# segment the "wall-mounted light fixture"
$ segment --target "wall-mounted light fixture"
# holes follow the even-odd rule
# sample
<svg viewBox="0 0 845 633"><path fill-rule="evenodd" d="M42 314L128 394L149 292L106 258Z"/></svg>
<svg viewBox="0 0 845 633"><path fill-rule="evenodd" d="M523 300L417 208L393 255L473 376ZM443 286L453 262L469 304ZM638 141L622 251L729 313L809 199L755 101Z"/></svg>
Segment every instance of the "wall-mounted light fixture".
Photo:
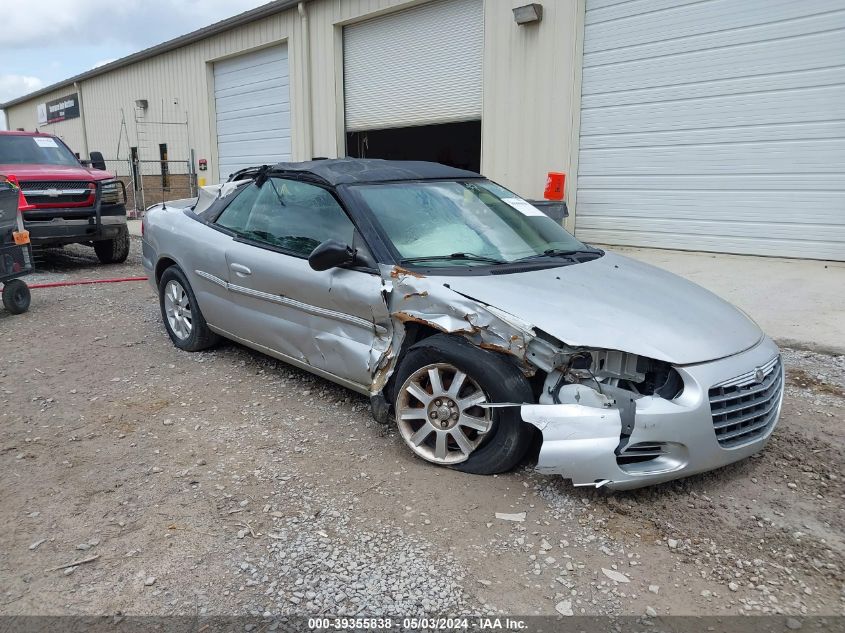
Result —
<svg viewBox="0 0 845 633"><path fill-rule="evenodd" d="M541 4L537 3L533 3L515 8L513 8L513 12L515 21L518 25L537 23L542 20L543 8Z"/></svg>
<svg viewBox="0 0 845 633"><path fill-rule="evenodd" d="M145 110L148 108L148 100L144 99L139 99L135 101L135 105L138 109Z"/></svg>

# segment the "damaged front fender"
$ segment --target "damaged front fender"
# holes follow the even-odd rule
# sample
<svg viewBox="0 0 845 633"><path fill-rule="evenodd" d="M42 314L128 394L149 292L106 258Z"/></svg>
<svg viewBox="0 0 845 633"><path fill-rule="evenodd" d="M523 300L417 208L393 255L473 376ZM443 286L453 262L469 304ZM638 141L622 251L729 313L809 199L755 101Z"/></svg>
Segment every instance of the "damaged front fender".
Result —
<svg viewBox="0 0 845 633"><path fill-rule="evenodd" d="M371 392L376 395L384 386L395 368L406 334L406 324L418 323L442 332L462 336L478 347L511 356L517 361L525 375L533 375L537 366L543 366L542 357L549 363L554 352L552 346L536 340L530 325L513 316L491 307L484 306L475 300L454 291L441 281L397 266L382 266L382 275L385 282L385 298L393 324L392 342L378 364L378 369L373 375ZM536 347L532 355L528 347ZM526 360L530 354L532 363Z"/></svg>

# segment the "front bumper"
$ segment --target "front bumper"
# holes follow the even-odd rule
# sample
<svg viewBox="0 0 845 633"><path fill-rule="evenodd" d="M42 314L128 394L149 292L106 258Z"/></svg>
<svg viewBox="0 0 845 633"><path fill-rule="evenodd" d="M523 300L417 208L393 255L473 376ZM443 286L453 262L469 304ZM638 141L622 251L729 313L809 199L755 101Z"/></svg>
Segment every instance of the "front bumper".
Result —
<svg viewBox="0 0 845 633"><path fill-rule="evenodd" d="M127 222L124 209L124 214L102 215L98 226L95 216L85 217L62 217L57 215L48 219L27 219L27 213L24 217L24 226L30 233L30 238L33 244L41 245L80 243L112 239L116 238Z"/></svg>
<svg viewBox="0 0 845 633"><path fill-rule="evenodd" d="M779 363L773 366L771 379L772 391L764 426L749 434L747 442L741 438L728 442L717 440L710 400L711 388L766 367L778 356L779 350L772 340L765 336L755 347L733 356L701 364L676 367L684 382L683 393L671 401L651 395L635 400L634 428L626 443L621 438L622 423L620 410L575 404L543 404L521 405L522 420L538 427L544 436L536 470L548 474L559 474L572 480L574 485L606 486L615 489L631 489L667 481L711 470L743 459L761 450L766 444L778 421L783 397L783 366ZM634 461L625 460L626 451L639 445L655 457Z"/></svg>

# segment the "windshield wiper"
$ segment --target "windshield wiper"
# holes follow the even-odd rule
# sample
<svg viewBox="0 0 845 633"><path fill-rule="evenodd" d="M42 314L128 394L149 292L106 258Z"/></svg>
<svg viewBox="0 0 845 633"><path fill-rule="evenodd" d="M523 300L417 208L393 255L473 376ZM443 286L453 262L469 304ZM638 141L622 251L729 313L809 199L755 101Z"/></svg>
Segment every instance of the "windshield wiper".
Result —
<svg viewBox="0 0 845 633"><path fill-rule="evenodd" d="M569 257L579 255L601 255L601 251L597 249L547 249L542 253L532 255L515 260L516 261L527 261L549 257Z"/></svg>
<svg viewBox="0 0 845 633"><path fill-rule="evenodd" d="M428 261L439 261L462 260L473 261L494 264L504 264L508 263L507 261L491 257L465 252L458 252L448 255L437 255L413 257L409 258L404 258L400 260L400 264L410 264Z"/></svg>

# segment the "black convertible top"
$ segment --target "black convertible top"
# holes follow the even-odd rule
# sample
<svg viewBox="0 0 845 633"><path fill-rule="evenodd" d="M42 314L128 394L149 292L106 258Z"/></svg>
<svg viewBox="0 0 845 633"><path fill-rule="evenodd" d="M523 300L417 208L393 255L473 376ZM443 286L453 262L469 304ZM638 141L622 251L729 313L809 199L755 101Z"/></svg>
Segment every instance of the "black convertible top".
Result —
<svg viewBox="0 0 845 633"><path fill-rule="evenodd" d="M432 162L371 159L341 158L299 162L279 163L271 167L272 171L310 173L331 185L359 183L372 183L411 180L481 178L480 174Z"/></svg>

